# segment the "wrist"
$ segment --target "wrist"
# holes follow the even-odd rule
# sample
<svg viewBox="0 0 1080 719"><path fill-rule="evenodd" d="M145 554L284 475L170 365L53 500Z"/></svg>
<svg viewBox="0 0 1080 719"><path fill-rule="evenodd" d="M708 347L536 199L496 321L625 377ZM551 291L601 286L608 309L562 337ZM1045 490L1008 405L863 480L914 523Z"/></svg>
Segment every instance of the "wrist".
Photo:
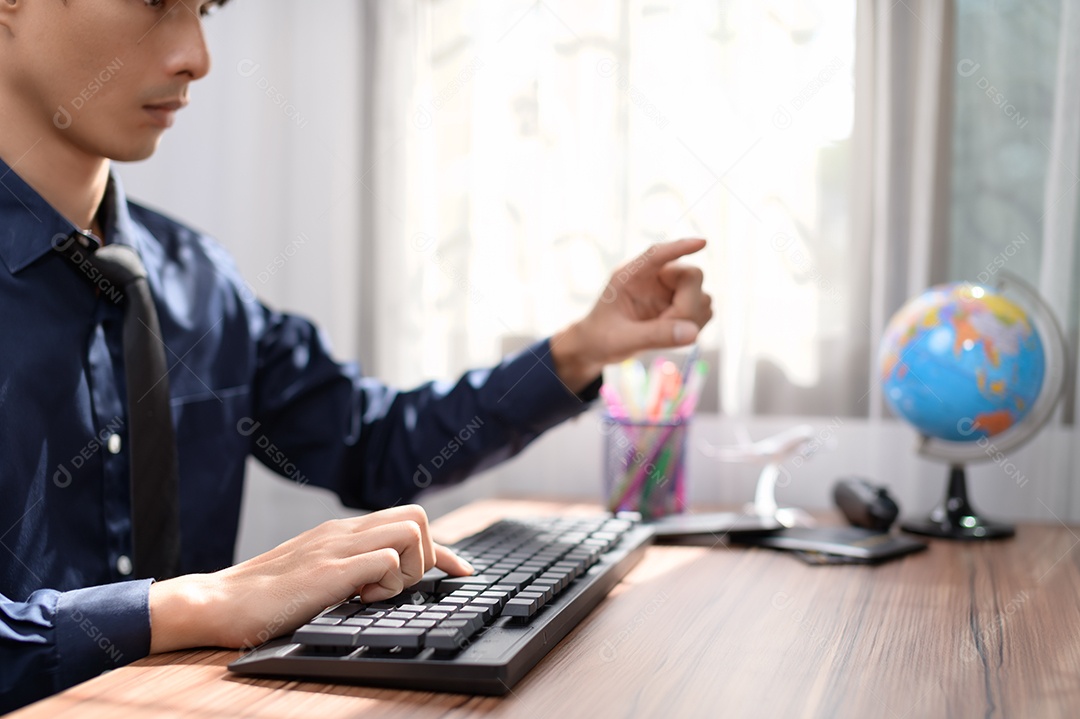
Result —
<svg viewBox="0 0 1080 719"><path fill-rule="evenodd" d="M556 373L565 385L576 394L583 391L602 374L605 362L592 355L593 348L583 335L580 323L575 323L552 336L550 342L551 354Z"/></svg>
<svg viewBox="0 0 1080 719"><path fill-rule="evenodd" d="M150 653L153 654L203 646L219 646L220 642L215 634L214 623L215 616L212 583L207 575L194 574L154 583L150 586L149 600L151 629Z"/></svg>

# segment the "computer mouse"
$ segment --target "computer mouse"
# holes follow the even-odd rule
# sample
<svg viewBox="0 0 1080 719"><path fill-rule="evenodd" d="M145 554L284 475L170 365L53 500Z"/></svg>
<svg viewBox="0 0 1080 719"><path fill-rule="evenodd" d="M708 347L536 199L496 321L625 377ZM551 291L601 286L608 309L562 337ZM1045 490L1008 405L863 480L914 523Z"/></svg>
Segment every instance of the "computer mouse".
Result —
<svg viewBox="0 0 1080 719"><path fill-rule="evenodd" d="M846 477L838 480L834 486L833 497L837 506L852 525L884 532L888 530L896 519L899 513L898 505L884 486L876 486L864 479L856 477Z"/></svg>

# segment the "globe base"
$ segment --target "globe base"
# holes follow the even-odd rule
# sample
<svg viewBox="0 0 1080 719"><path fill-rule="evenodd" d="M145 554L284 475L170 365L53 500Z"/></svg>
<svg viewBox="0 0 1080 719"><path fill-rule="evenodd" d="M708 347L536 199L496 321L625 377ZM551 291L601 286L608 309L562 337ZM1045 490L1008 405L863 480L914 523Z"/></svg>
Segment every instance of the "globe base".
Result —
<svg viewBox="0 0 1080 719"><path fill-rule="evenodd" d="M978 514L968 501L965 470L963 465L955 465L950 468L949 482L944 503L933 510L925 520L908 520L901 524L902 529L907 532L947 539L970 540L999 539L1014 537L1015 527L1009 524L985 519Z"/></svg>
<svg viewBox="0 0 1080 719"><path fill-rule="evenodd" d="M901 528L907 532L940 538L964 540L997 539L1009 538L1015 536L1015 527L1009 524L985 520L977 516L969 515L963 519L971 522L972 526L934 521L934 513L924 520L909 520L902 523Z"/></svg>

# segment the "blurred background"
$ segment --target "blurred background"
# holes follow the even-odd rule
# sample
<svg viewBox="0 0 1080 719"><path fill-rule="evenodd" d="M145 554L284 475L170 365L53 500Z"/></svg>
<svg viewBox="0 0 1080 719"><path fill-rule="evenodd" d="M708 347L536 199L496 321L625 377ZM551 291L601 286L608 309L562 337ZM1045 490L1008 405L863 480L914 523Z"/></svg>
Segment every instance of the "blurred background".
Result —
<svg viewBox="0 0 1080 719"><path fill-rule="evenodd" d="M1077 343L1078 201L1080 178L1080 7L1069 0L825 0L365 1L234 0L205 22L215 65L153 160L118 167L129 195L214 235L234 254L253 291L268 304L315 318L342 359L361 361L366 372L403 387L494 362L506 351L553 332L588 311L613 268L655 242L686 236L705 236L711 244L692 260L704 269L717 316L700 338L714 374L692 433L692 447L729 443L807 422L815 427L817 453L780 483L781 505L828 507L833 480L857 474L890 486L908 514L926 513L944 491L945 466L916 457L914 431L891 416L881 400L876 352L886 321L904 301L934 283L1012 273L1037 286L1064 325L1074 363ZM974 500L990 516L1080 520L1075 392L1071 386L1051 426L1004 464L991 462L969 468ZM463 485L422 497L433 516L481 495L600 498L601 438L594 410L543 437L518 458ZM346 509L322 490L296 487L252 463L237 558L245 558ZM751 499L758 468L719 464L699 451L690 451L690 501L738 505Z"/></svg>

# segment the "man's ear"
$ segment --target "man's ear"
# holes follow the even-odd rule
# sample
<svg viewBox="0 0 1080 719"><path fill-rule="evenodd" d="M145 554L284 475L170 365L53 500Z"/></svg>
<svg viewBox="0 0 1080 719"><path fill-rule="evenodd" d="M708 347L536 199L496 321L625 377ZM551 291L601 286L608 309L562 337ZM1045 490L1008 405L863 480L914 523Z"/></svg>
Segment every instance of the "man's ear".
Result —
<svg viewBox="0 0 1080 719"><path fill-rule="evenodd" d="M16 14L24 3L24 0L0 0L0 28L4 29L9 36L14 34L13 26Z"/></svg>

